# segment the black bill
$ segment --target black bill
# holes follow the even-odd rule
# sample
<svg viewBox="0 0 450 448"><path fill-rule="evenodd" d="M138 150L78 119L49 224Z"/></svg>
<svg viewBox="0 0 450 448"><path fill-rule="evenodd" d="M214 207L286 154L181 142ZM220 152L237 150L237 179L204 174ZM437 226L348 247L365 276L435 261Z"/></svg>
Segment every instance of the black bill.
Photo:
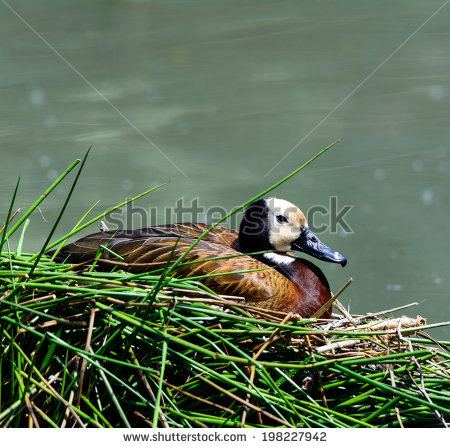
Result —
<svg viewBox="0 0 450 448"><path fill-rule="evenodd" d="M322 243L312 231L305 227L302 230L300 237L291 244L291 249L303 252L314 257L324 261L332 262L341 264L343 268L347 263L347 259L341 254Z"/></svg>

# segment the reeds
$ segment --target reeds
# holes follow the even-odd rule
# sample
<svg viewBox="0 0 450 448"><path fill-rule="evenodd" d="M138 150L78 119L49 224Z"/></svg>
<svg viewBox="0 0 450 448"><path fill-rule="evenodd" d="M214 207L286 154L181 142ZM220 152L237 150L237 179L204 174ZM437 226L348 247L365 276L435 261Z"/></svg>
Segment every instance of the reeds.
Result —
<svg viewBox="0 0 450 448"><path fill-rule="evenodd" d="M443 427L449 417L450 356L447 342L437 342L423 332L434 325L426 325L423 319L384 318L384 314L368 314L364 316L336 317L328 320L317 318L303 319L299 316L266 310L247 304L242 298L219 296L210 291L197 280L177 278L175 269L168 267L163 271L132 274L115 269L111 272L97 272L90 267L55 264L44 254L47 249L58 246L85 225L81 222L65 237L50 243L56 224L38 255L23 252L24 229L30 212L8 225L14 210L13 199L2 234L3 251L0 260L0 426L5 427L86 427L396 427L400 426ZM9 238L24 225L15 251L9 250Z"/></svg>

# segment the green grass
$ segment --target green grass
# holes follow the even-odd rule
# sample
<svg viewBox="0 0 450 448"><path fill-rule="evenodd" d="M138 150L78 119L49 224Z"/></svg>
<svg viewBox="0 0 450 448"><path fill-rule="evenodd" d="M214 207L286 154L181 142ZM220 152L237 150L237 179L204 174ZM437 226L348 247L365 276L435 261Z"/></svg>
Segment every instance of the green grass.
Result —
<svg viewBox="0 0 450 448"><path fill-rule="evenodd" d="M304 427L396 427L400 426L443 427L450 416L450 343L434 341L423 332L430 327L419 323L414 330L392 328L371 330L360 326L383 321L369 315L358 318L358 327L351 329L344 319L305 319L253 307L242 301L232 301L214 294L197 280L177 278L177 269L184 260L180 258L162 271L133 274L121 271L97 272L88 266L74 268L69 265L55 264L44 254L48 249L61 246L67 239L105 215L86 221L87 214L63 237L52 242L53 234L78 180L79 170L59 215L39 252L31 254L22 249L29 216L65 177L80 164L74 162L28 211L12 220L17 184L1 235L0 276L0 426L89 427ZM350 345L321 353L319 347L339 341ZM308 165L315 157L281 181L256 197L261 197ZM13 234L18 242L14 251L9 246ZM238 211L255 198L232 211Z"/></svg>

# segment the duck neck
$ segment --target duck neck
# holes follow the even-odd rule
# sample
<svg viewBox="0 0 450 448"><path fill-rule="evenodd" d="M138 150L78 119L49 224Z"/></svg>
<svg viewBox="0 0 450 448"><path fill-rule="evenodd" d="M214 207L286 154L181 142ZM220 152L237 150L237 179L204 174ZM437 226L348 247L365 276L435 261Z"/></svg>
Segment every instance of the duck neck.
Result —
<svg viewBox="0 0 450 448"><path fill-rule="evenodd" d="M326 290L330 291L330 286L324 274L320 268L308 260L274 252L269 252L256 257L262 262L277 269L281 273L295 284L304 288L306 285L305 276L309 271L316 277L318 282L321 283Z"/></svg>
<svg viewBox="0 0 450 448"><path fill-rule="evenodd" d="M262 254L255 257L265 264L275 268L282 274L286 277L293 281L295 280L295 270L293 267L293 263L297 260L293 257L288 255L275 252L269 252Z"/></svg>

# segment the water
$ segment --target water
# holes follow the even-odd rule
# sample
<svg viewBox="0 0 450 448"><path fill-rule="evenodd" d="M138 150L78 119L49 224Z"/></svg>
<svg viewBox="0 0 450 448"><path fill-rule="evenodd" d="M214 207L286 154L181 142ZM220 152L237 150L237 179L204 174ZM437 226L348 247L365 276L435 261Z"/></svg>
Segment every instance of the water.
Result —
<svg viewBox="0 0 450 448"><path fill-rule="evenodd" d="M404 44L442 3L434 1L426 2L313 2L186 2L124 1L120 2L8 1L17 14L0 3L0 149L2 157L0 168L0 209L4 218L17 177L22 176L17 205L28 207L71 162L93 147L79 185L57 233L61 236L99 199L98 212L168 180L170 184L137 203L157 211L152 221L163 222L181 197L185 206L197 197L199 206L198 219L208 219L205 209L217 206L229 210L276 182L332 141L344 136L344 140L273 194L298 204L304 211L316 206L329 207L331 197L337 197L338 206L354 205L345 218L352 232L329 228L318 236L327 244L346 255L350 261L346 269L320 262L335 292L351 275L355 280L341 300L354 312L377 311L417 301L421 304L404 314L426 316L429 322L449 320L448 235L449 210L450 60L448 49L450 6L444 7ZM69 187L69 182L57 189L33 216L25 242L27 251L37 250L51 227ZM138 227L145 217L138 212L129 224ZM439 337L450 338L448 328L432 332ZM327 216L316 215L315 227L327 222Z"/></svg>

